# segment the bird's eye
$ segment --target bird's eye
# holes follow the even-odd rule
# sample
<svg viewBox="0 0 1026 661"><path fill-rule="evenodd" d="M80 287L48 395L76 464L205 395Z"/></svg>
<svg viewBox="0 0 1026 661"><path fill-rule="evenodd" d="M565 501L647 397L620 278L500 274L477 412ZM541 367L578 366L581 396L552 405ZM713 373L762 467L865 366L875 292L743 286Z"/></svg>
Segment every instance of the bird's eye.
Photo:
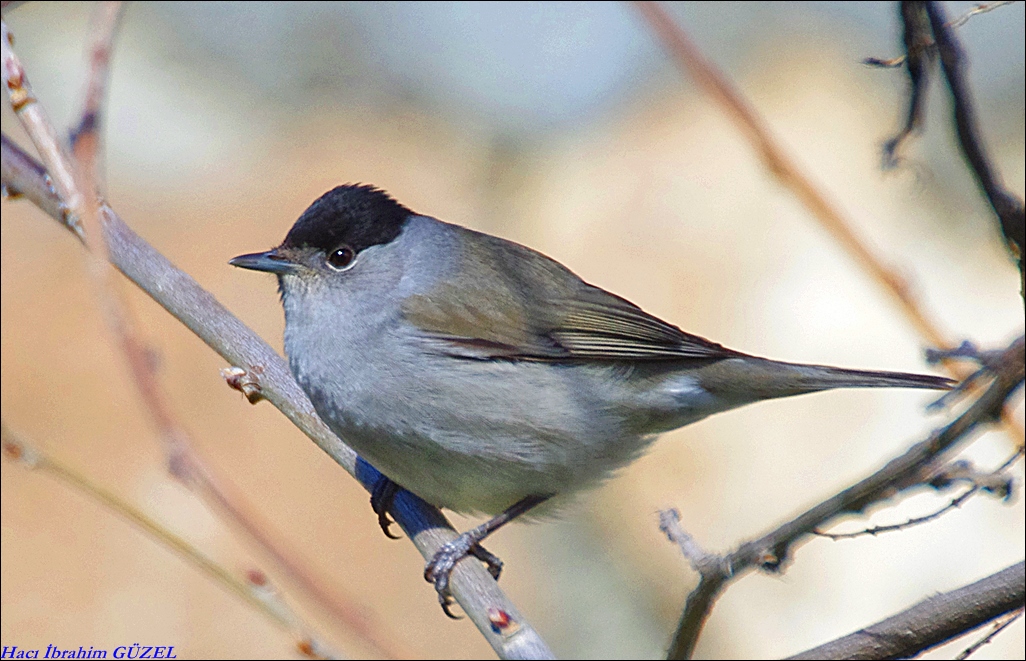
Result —
<svg viewBox="0 0 1026 661"><path fill-rule="evenodd" d="M337 271L343 271L348 269L354 264L356 257L356 253L352 248L347 245L341 245L328 254L326 261L328 266Z"/></svg>

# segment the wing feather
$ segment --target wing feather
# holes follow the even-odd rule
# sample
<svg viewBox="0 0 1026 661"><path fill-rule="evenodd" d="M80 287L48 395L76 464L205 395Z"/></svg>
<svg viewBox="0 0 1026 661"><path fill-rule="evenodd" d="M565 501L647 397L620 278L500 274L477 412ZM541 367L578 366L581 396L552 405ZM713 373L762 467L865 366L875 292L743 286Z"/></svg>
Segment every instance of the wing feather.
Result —
<svg viewBox="0 0 1026 661"><path fill-rule="evenodd" d="M433 350L463 358L521 360L564 362L578 360L611 361L629 360L648 361L725 358L737 353L652 316L629 301L588 284L557 262L533 250L485 235L479 235L473 250L464 250L458 279L437 284L430 293L409 297L402 305L405 320L418 327ZM527 306L532 305L532 314L526 315Z"/></svg>

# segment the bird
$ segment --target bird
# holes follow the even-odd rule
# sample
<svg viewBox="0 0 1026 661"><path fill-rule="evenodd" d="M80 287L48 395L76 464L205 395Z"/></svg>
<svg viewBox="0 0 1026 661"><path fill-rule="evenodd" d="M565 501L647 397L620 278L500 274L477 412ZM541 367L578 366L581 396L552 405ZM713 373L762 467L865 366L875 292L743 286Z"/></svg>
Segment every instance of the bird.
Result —
<svg viewBox="0 0 1026 661"><path fill-rule="evenodd" d="M954 382L944 377L781 362L746 354L684 331L619 296L584 281L564 265L523 245L413 212L384 191L368 184L345 184L327 191L305 210L275 249L231 258L232 266L275 274L285 317L284 345L291 371L324 423L384 476L373 489L371 503L387 536L392 497L401 487L437 507L492 518L447 544L426 564L425 577L433 583L445 613L451 616L448 578L456 562L469 555L485 562L497 579L502 562L480 545L487 536L515 517L553 511L576 493L596 485L643 453L659 434L750 403L837 388L878 387L950 389Z"/></svg>

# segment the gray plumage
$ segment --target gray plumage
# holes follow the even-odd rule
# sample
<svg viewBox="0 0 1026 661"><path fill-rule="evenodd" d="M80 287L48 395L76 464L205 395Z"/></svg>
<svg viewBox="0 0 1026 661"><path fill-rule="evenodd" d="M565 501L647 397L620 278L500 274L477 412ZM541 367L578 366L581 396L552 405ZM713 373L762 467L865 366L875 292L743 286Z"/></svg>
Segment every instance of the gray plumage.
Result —
<svg viewBox="0 0 1026 661"><path fill-rule="evenodd" d="M411 212L376 188L345 185L327 193L298 220L283 245L270 252L236 257L234 265L277 273L286 317L285 346L292 371L325 422L383 474L431 503L457 511L495 514L529 495L568 494L595 484L638 456L657 434L754 401L841 387L947 388L951 382L941 377L790 364L749 356L684 332L619 297L585 283L562 265L526 247Z"/></svg>

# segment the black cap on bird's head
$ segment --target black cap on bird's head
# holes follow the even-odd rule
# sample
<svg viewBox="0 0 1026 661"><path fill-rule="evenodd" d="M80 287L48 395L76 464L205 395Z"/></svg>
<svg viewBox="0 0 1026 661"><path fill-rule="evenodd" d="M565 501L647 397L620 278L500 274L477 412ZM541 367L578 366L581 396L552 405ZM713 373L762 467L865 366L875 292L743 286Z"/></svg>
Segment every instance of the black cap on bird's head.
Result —
<svg viewBox="0 0 1026 661"><path fill-rule="evenodd" d="M406 220L413 212L395 200L384 191L368 184L338 186L324 194L308 207L289 231L282 245L285 248L313 247L325 251L333 249L344 242L358 252L373 245L389 243L399 235Z"/></svg>
<svg viewBox="0 0 1026 661"><path fill-rule="evenodd" d="M267 252L241 255L232 259L229 263L238 267L281 274L292 272L294 264L286 258L290 251L312 249L328 254L344 245L356 254L371 246L389 243L399 235L406 221L414 212L393 199L388 193L371 185L359 184L345 184L328 191L310 205L294 224L279 247Z"/></svg>

